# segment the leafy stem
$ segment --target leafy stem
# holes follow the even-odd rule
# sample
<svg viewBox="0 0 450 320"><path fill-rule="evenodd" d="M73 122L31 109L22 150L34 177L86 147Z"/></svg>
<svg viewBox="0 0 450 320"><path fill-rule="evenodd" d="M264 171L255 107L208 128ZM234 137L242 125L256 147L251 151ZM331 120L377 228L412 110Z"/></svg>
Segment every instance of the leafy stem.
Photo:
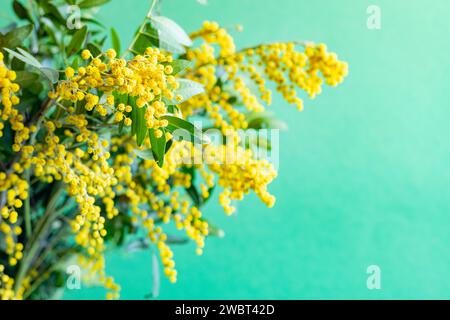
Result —
<svg viewBox="0 0 450 320"><path fill-rule="evenodd" d="M144 19L144 20L140 26L138 31L134 37L132 41L128 47L124 52L122 55L122 58L125 57L125 56L128 52L133 53L133 48L136 43L137 39L139 38L140 34L144 32L145 25L147 24L147 19L150 18L154 8L158 0L153 0L151 5Z"/></svg>
<svg viewBox="0 0 450 320"><path fill-rule="evenodd" d="M39 221L34 232L28 242L28 246L25 248L23 260L21 261L15 282L15 287L14 285L15 292L18 292L26 275L30 269L31 264L37 253L40 247L41 238L46 232L51 225L52 220L55 216L55 212L58 213L56 209L57 203L63 190L59 182L54 187L54 191L51 196L43 216Z"/></svg>

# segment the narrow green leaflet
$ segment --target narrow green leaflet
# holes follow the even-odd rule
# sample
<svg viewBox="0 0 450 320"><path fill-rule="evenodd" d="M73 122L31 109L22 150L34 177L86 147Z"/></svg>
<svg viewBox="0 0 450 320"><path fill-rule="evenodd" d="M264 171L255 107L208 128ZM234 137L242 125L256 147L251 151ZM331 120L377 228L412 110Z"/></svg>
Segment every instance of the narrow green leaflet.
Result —
<svg viewBox="0 0 450 320"><path fill-rule="evenodd" d="M79 60L78 57L75 57L72 62L71 67L76 70L77 69L78 69L79 64Z"/></svg>
<svg viewBox="0 0 450 320"><path fill-rule="evenodd" d="M270 112L253 112L246 115L246 120L248 123L248 129L274 129L287 130L288 126L285 122L279 119L275 118L274 114Z"/></svg>
<svg viewBox="0 0 450 320"><path fill-rule="evenodd" d="M58 71L51 68L43 67L42 67L39 69L44 76L52 83L56 83L59 79L59 75Z"/></svg>
<svg viewBox="0 0 450 320"><path fill-rule="evenodd" d="M79 51L83 45L86 39L88 30L86 25L80 29L76 31L72 37L72 38L66 49L67 55L70 56L75 53Z"/></svg>
<svg viewBox="0 0 450 320"><path fill-rule="evenodd" d="M209 232L208 235L217 237L222 238L225 236L225 232L221 229L213 224L209 221L207 219L203 218L202 220L207 222L208 224L208 228Z"/></svg>
<svg viewBox="0 0 450 320"><path fill-rule="evenodd" d="M271 151L272 149L272 145L270 140L262 136L256 136L250 135L244 140L246 149L247 148L254 148L252 147L262 148L266 150Z"/></svg>
<svg viewBox="0 0 450 320"><path fill-rule="evenodd" d="M135 98L133 97L129 97L128 100L128 104L132 106L131 116L130 117L132 121L131 130L131 134L133 137L136 133L137 129L137 108L135 104Z"/></svg>
<svg viewBox="0 0 450 320"><path fill-rule="evenodd" d="M192 184L187 188L185 188L186 191L195 205L196 206L199 208L202 206L202 199L197 189L194 184Z"/></svg>
<svg viewBox="0 0 450 320"><path fill-rule="evenodd" d="M161 128L162 129L158 129L163 131L163 135L159 138L156 137L155 133L155 129L151 128L152 129L148 129L151 144L151 148L154 158L157 163L159 167L162 167L164 163L164 159L166 143L165 130Z"/></svg>
<svg viewBox="0 0 450 320"><path fill-rule="evenodd" d="M118 55L120 55L121 48L120 41L117 31L116 32L115 28L111 28L110 30L111 36L112 46Z"/></svg>
<svg viewBox="0 0 450 320"><path fill-rule="evenodd" d="M207 144L208 140L204 137L203 137L201 130L197 129L192 123L180 118L173 116L167 115L165 115L160 117L160 119L167 120L169 125L165 128L171 133L175 132L177 130L183 130L187 131L192 138L193 139L197 139L202 142Z"/></svg>
<svg viewBox="0 0 450 320"><path fill-rule="evenodd" d="M146 137L147 133L147 129L145 115L146 107L138 108L136 105L136 97L131 97L131 95L128 99L128 104L132 106L131 118L132 122L131 129L131 136L136 135L136 139L138 146L142 145Z"/></svg>
<svg viewBox="0 0 450 320"><path fill-rule="evenodd" d="M84 0L78 4L78 7L81 9L86 9L103 5L109 2L111 0Z"/></svg>
<svg viewBox="0 0 450 320"><path fill-rule="evenodd" d="M146 150L142 150L136 149L138 150L134 150L135 154L140 158L146 160L153 160L156 158L154 158L152 150L148 149Z"/></svg>
<svg viewBox="0 0 450 320"><path fill-rule="evenodd" d="M184 46L192 46L192 41L187 34L177 23L170 19L166 17L162 16L153 16L150 18L154 25L159 31L160 38L166 39L169 42L174 42Z"/></svg>
<svg viewBox="0 0 450 320"><path fill-rule="evenodd" d="M66 21L64 17L61 14L57 7L54 5L49 1L39 1L38 3L40 7L44 10L45 14L46 17L50 19L53 23L58 24L62 26L66 26Z"/></svg>
<svg viewBox="0 0 450 320"><path fill-rule="evenodd" d="M97 20L90 18L85 17L81 17L81 22L90 23L95 25L103 29L105 29L106 28L104 24Z"/></svg>
<svg viewBox="0 0 450 320"><path fill-rule="evenodd" d="M101 48L96 44L92 43L88 43L86 46L89 51L91 52L94 57L99 55L103 52L101 52Z"/></svg>
<svg viewBox="0 0 450 320"><path fill-rule="evenodd" d="M24 50L20 48L16 48L20 53L14 51L7 48L4 48L5 52L6 51L16 58L31 66L36 68L52 83L54 83L58 81L59 77L59 73L55 70L51 68L43 67L39 61L37 60L30 54Z"/></svg>
<svg viewBox="0 0 450 320"><path fill-rule="evenodd" d="M16 77L15 82L19 84L22 88L25 88L31 85L37 81L38 81L39 77L39 74L27 71L16 71Z"/></svg>
<svg viewBox="0 0 450 320"><path fill-rule="evenodd" d="M11 54L13 56L27 64L35 67L39 69L43 67L42 66L41 63L28 53L26 55L14 51L8 48L4 48L4 50ZM20 49L21 52L27 52L18 47L18 51Z"/></svg>
<svg viewBox="0 0 450 320"><path fill-rule="evenodd" d="M117 92L113 92L115 104L116 109L117 107L120 103L128 104L128 95L126 94L121 94ZM124 126L125 119L124 119L120 122L119 127L119 134L122 133Z"/></svg>
<svg viewBox="0 0 450 320"><path fill-rule="evenodd" d="M183 98L182 99L181 101L170 101L174 104L178 104L183 102L198 94L200 94L204 92L205 91L203 85L194 81L186 79L176 79L179 84L179 88L174 91L175 95L179 95Z"/></svg>
<svg viewBox="0 0 450 320"><path fill-rule="evenodd" d="M152 297L156 299L159 295L160 287L160 274L158 260L157 256L154 252L152 255Z"/></svg>
<svg viewBox="0 0 450 320"><path fill-rule="evenodd" d="M172 235L168 235L167 238L166 242L167 244L171 244L178 245L185 244L189 243L189 239L186 237L181 237Z"/></svg>
<svg viewBox="0 0 450 320"><path fill-rule="evenodd" d="M152 16L147 18L144 23L138 31L134 40L130 46L129 51L135 54L142 54L147 47L153 46L172 53L181 54L185 53L185 46L192 46L192 41L183 29L173 21L165 17L159 16Z"/></svg>
<svg viewBox="0 0 450 320"><path fill-rule="evenodd" d="M143 28L138 30L134 41L131 46L131 51L135 54L143 54L146 48L154 46L159 48L159 40L158 31L152 27L150 23L146 23Z"/></svg>
<svg viewBox="0 0 450 320"><path fill-rule="evenodd" d="M179 73L183 71L187 68L191 66L191 62L187 60L183 59L176 59L178 60L174 60L172 64L171 63L173 70L173 75L177 75Z"/></svg>
<svg viewBox="0 0 450 320"><path fill-rule="evenodd" d="M142 145L146 137L147 133L147 129L145 117L145 108L136 108L138 107L134 108L137 109L136 112L137 116L136 117L136 137L138 146Z"/></svg>
<svg viewBox="0 0 450 320"><path fill-rule="evenodd" d="M28 11L18 0L14 0L13 3L13 9L17 17L23 20L27 20L31 22L32 22L32 19Z"/></svg>
<svg viewBox="0 0 450 320"><path fill-rule="evenodd" d="M167 153L170 149L173 143L173 139L169 139L171 140L167 141L165 148L165 152L167 155Z"/></svg>
<svg viewBox="0 0 450 320"><path fill-rule="evenodd" d="M22 45L24 40L29 36L33 29L33 26L30 24L23 26L13 29L5 34L0 34L0 49L3 48L9 48L14 49L20 45Z"/></svg>

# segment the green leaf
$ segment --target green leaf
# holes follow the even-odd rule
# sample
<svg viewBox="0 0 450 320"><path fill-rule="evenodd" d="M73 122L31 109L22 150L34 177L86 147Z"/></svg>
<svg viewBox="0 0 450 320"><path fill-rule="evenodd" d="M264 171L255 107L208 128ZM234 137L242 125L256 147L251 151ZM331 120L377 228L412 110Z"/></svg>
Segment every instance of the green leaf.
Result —
<svg viewBox="0 0 450 320"><path fill-rule="evenodd" d="M217 237L222 238L225 236L225 232L224 231L213 224L211 223L207 220L203 218L202 220L207 222L208 224L208 234L209 236L213 236Z"/></svg>
<svg viewBox="0 0 450 320"><path fill-rule="evenodd" d="M18 53L10 49L5 47L4 50L11 54L11 55L27 64L37 68L39 69L42 67L41 63L37 60L31 55L29 54L24 50L20 48L17 49L21 51L21 53ZM22 54L25 53L27 54Z"/></svg>
<svg viewBox="0 0 450 320"><path fill-rule="evenodd" d="M14 51L7 48L4 48L4 50L11 54L11 55L29 65L38 69L46 78L53 83L57 82L59 78L59 72L51 68L43 67L39 61L26 51L19 47L17 49L20 53Z"/></svg>
<svg viewBox="0 0 450 320"><path fill-rule="evenodd" d="M244 140L244 144L247 149L251 149L255 147L260 148L262 148L266 150L271 151L272 149L271 141L261 135L247 135Z"/></svg>
<svg viewBox="0 0 450 320"><path fill-rule="evenodd" d="M185 237L181 237L170 235L168 235L167 238L166 243L169 244L177 245L189 243L189 238Z"/></svg>
<svg viewBox="0 0 450 320"><path fill-rule="evenodd" d="M25 70L25 66L26 64L22 61L13 56L10 60L11 69L16 71Z"/></svg>
<svg viewBox="0 0 450 320"><path fill-rule="evenodd" d="M91 52L94 57L100 55L102 52L101 48L97 45L93 43L88 43L86 46L89 51Z"/></svg>
<svg viewBox="0 0 450 320"><path fill-rule="evenodd" d="M39 69L44 76L52 83L56 83L59 79L59 74L57 70L50 68L44 67L42 67Z"/></svg>
<svg viewBox="0 0 450 320"><path fill-rule="evenodd" d="M27 20L31 22L32 22L32 19L28 11L18 0L14 0L13 3L13 9L17 17L23 20Z"/></svg>
<svg viewBox="0 0 450 320"><path fill-rule="evenodd" d="M135 154L140 158L146 160L153 160L155 159L153 155L153 153L151 149L146 149L148 150L134 150Z"/></svg>
<svg viewBox="0 0 450 320"><path fill-rule="evenodd" d="M160 287L160 276L158 260L157 256L154 252L152 255L152 297L156 299L159 295Z"/></svg>
<svg viewBox="0 0 450 320"><path fill-rule="evenodd" d="M279 119L275 118L275 115L271 112L253 112L246 115L246 120L248 123L248 129L274 129L287 130L288 126L285 122Z"/></svg>
<svg viewBox="0 0 450 320"><path fill-rule="evenodd" d="M133 44L131 50L134 54L143 54L146 49L153 46L155 47L159 47L159 40L158 31L151 26L151 24L147 23L142 31L138 30L136 34L136 39Z"/></svg>
<svg viewBox="0 0 450 320"><path fill-rule="evenodd" d="M160 117L160 119L167 120L169 125L165 128L171 133L173 133L178 130L183 130L189 133L190 137L194 139L199 139L197 140L204 142L202 143L207 143L208 141L205 135L204 138L201 131L202 130L197 129L192 123L180 118L173 116L167 115L165 115Z"/></svg>
<svg viewBox="0 0 450 320"><path fill-rule="evenodd" d="M58 40L54 31L51 26L46 24L42 24L42 26L45 31L50 38L53 42L53 44L57 45L58 44Z"/></svg>
<svg viewBox="0 0 450 320"><path fill-rule="evenodd" d="M171 101L171 103L178 104L183 102L198 94L200 94L204 92L205 91L203 85L197 82L192 81L187 79L176 79L179 84L179 88L174 91L175 96L176 95L181 95L182 99L181 101Z"/></svg>
<svg viewBox="0 0 450 320"><path fill-rule="evenodd" d="M110 30L111 36L112 46L118 55L120 55L121 48L120 41L118 34L115 28L111 28Z"/></svg>
<svg viewBox="0 0 450 320"><path fill-rule="evenodd" d="M75 57L72 62L71 66L74 70L78 69L79 63L79 58L77 57Z"/></svg>
<svg viewBox="0 0 450 320"><path fill-rule="evenodd" d="M146 137L147 131L146 121L144 115L145 117L145 108L137 108L137 116L136 121L137 119L136 134L136 138L138 146L142 145Z"/></svg>
<svg viewBox="0 0 450 320"><path fill-rule="evenodd" d="M67 55L70 56L75 53L79 51L81 48L86 39L88 30L86 25L80 29L75 32L73 36L66 49Z"/></svg>
<svg viewBox="0 0 450 320"><path fill-rule="evenodd" d="M151 19L155 27L159 32L159 37L170 43L172 42L180 45L187 46L192 46L192 41L187 34L177 23L170 19L166 17L162 16L152 16Z"/></svg>
<svg viewBox="0 0 450 320"><path fill-rule="evenodd" d="M128 104L132 107L131 117L132 121L131 130L131 134L132 136L136 135L136 139L138 146L142 145L146 137L147 133L147 129L145 116L146 108L144 107L138 108L136 105L136 97L132 97L130 96L128 100Z"/></svg>
<svg viewBox="0 0 450 320"><path fill-rule="evenodd" d="M27 71L16 71L16 77L15 82L19 84L22 88L25 88L31 85L37 81L38 81L39 77L39 74Z"/></svg>
<svg viewBox="0 0 450 320"><path fill-rule="evenodd" d="M151 145L151 149L155 160L159 167L162 167L164 163L165 148L166 144L165 130L162 128L158 129L163 131L163 135L159 138L156 137L155 133L155 129L151 128L149 129L148 129Z"/></svg>
<svg viewBox="0 0 450 320"><path fill-rule="evenodd" d="M111 0L85 0L78 4L78 5L80 9L84 9L101 6L109 2Z"/></svg>
<svg viewBox="0 0 450 320"><path fill-rule="evenodd" d="M104 29L106 28L104 24L99 21L92 18L82 17L80 19L81 22L90 23L100 27L100 28Z"/></svg>
<svg viewBox="0 0 450 320"><path fill-rule="evenodd" d="M170 149L173 143L173 139L171 139L167 141L165 148L165 154L167 154L167 153Z"/></svg>
<svg viewBox="0 0 450 320"><path fill-rule="evenodd" d="M103 46L106 41L108 37L106 34L104 37L99 40L97 40L94 42L100 46L98 47L103 47ZM94 35L94 32L91 34Z"/></svg>
<svg viewBox="0 0 450 320"><path fill-rule="evenodd" d="M196 207L200 208L202 205L202 199L197 189L194 184L191 184L190 187L186 188L185 188L188 194Z"/></svg>
<svg viewBox="0 0 450 320"><path fill-rule="evenodd" d="M66 21L59 11L57 7L48 1L39 1L39 5L41 6L45 13L45 16L49 18L53 23L58 24L62 26L66 26Z"/></svg>
<svg viewBox="0 0 450 320"><path fill-rule="evenodd" d="M116 92L113 92L115 108L116 107L121 103L128 104L128 94L121 94L115 91ZM123 130L124 126L125 119L124 119L120 122L119 127L119 134L121 134Z"/></svg>
<svg viewBox="0 0 450 320"><path fill-rule="evenodd" d="M176 59L178 60L174 60L172 64L173 72L172 74L175 75L183 71L187 68L191 66L191 62L187 60L181 59Z"/></svg>
<svg viewBox="0 0 450 320"><path fill-rule="evenodd" d="M33 26L30 24L24 26L13 29L7 33L5 34L0 34L0 48L5 48L3 47L14 49L20 45L23 45L24 40L28 37L33 29Z"/></svg>

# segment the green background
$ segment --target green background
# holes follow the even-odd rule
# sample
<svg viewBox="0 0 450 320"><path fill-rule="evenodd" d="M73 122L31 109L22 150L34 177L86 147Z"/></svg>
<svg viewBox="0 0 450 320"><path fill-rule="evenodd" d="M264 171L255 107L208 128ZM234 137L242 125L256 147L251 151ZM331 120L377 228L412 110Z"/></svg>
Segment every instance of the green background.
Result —
<svg viewBox="0 0 450 320"><path fill-rule="evenodd" d="M210 203L204 212L227 232L224 239L208 238L204 256L196 257L193 244L174 248L180 281L174 286L162 278L160 299L242 299L443 298L450 298L450 193L450 153L449 58L450 2L446 0L315 0L282 0L272 1L250 0L210 0L206 7L193 0L163 0L162 14L176 20L189 32L198 28L203 20L215 20L224 26L244 25L244 32L234 34L237 47L244 47L263 42L296 39L323 42L350 65L350 73L344 84L334 89L328 89L314 101L307 101L305 110L300 113L277 97L272 107L289 125L289 131L281 134L279 177L269 188L277 197L276 207L267 210L253 195L240 204L237 216L226 217L215 203ZM122 299L142 299L152 289L151 252L140 252L131 254L115 253L108 256L108 270L123 287ZM128 43L146 11L149 0L114 0L99 12L98 18L109 26L116 26L124 42ZM366 8L372 4L379 5L382 13L382 30L368 30ZM378 265L382 270L381 290L368 290L366 268L372 264ZM104 298L104 291L95 287L65 292L65 298Z"/></svg>

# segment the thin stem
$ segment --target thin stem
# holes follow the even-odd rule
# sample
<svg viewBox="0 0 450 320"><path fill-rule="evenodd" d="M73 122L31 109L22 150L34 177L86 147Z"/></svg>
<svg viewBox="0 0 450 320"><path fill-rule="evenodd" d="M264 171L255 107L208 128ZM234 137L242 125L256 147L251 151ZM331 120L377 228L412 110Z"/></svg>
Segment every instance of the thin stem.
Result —
<svg viewBox="0 0 450 320"><path fill-rule="evenodd" d="M63 262L70 256L72 249L68 249L62 255L59 259L59 262L56 262L49 266L45 271L41 272L39 277L36 278L36 279L31 286L24 294L23 298L25 299L29 297L43 282L47 280L53 271L60 267L60 264Z"/></svg>
<svg viewBox="0 0 450 320"><path fill-rule="evenodd" d="M66 226L61 227L61 228L57 234L53 236L53 238L50 243L46 246L44 251L39 255L39 257L34 264L33 267L36 270L40 267L47 257L48 255L58 243L61 238L66 235L70 233L70 230L67 229L68 224L64 225ZM61 223L65 223L65 220L64 222Z"/></svg>
<svg viewBox="0 0 450 320"><path fill-rule="evenodd" d="M24 256L20 264L14 287L16 293L21 286L23 281L31 266L31 263L39 249L40 245L40 241L42 236L47 230L50 225L55 214L57 202L62 191L63 190L60 184L55 185L56 190L53 194L50 199L43 217L40 220L37 227L36 226L35 232L28 241L27 246L24 252Z"/></svg>
<svg viewBox="0 0 450 320"><path fill-rule="evenodd" d="M25 223L25 232L27 239L29 239L32 233L31 217L30 200L30 196L31 198L30 194L25 201L24 213ZM30 169L27 169L25 173L25 177L27 181L28 185L30 185Z"/></svg>
<svg viewBox="0 0 450 320"><path fill-rule="evenodd" d="M152 12L153 12L153 10L155 6L158 1L159 0L153 0L153 1L150 8L148 14L147 12L147 17L150 17Z"/></svg>
<svg viewBox="0 0 450 320"><path fill-rule="evenodd" d="M224 61L231 58L243 53L248 50L255 50L262 47L267 46L274 43L271 43L267 44L260 44L255 46L243 48L233 53L226 56L216 58L215 61ZM199 70L198 69L200 68L211 65L216 65L216 62L207 62L194 67L196 68L191 71ZM292 41L288 41L284 43L293 43L296 45L302 46L306 46L307 42Z"/></svg>

